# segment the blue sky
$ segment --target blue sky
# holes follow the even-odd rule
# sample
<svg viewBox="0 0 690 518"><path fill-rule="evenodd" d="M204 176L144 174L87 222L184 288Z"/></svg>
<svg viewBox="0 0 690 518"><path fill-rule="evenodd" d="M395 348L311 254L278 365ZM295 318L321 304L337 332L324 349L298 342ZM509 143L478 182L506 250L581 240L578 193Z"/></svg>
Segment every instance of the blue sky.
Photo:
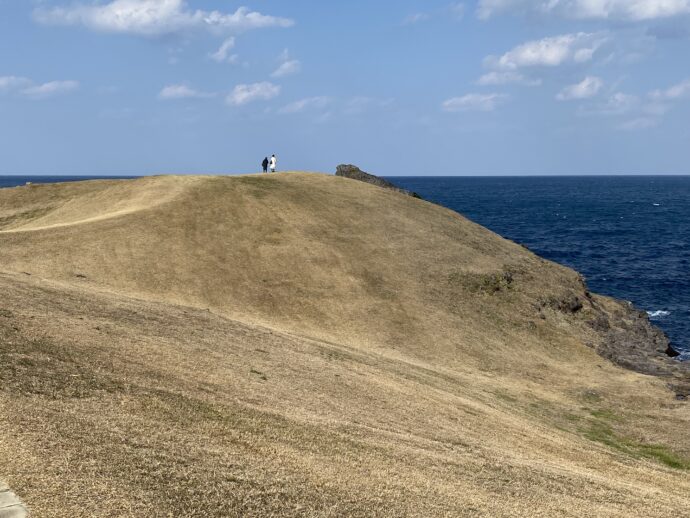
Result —
<svg viewBox="0 0 690 518"><path fill-rule="evenodd" d="M592 174L690 174L690 0L583 0L375 1L257 0L250 2L191 0L0 0L0 174L117 174L254 172L264 155L277 154L280 169L332 171L339 162L353 163L380 175Z"/></svg>

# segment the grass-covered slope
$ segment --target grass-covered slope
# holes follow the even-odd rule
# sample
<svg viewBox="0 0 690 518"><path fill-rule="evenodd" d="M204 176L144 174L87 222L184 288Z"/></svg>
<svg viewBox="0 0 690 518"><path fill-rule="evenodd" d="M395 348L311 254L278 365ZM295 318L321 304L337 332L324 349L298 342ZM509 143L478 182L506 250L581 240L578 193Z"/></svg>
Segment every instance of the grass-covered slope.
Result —
<svg viewBox="0 0 690 518"><path fill-rule="evenodd" d="M640 326L620 303L588 294L577 273L544 260L439 206L349 179L298 173L247 177L157 177L123 181L96 181L0 190L0 437L0 475L38 516L310 516L585 516L665 516L685 512L690 502L690 410L667 387L669 380L625 371L597 355L612 337Z"/></svg>

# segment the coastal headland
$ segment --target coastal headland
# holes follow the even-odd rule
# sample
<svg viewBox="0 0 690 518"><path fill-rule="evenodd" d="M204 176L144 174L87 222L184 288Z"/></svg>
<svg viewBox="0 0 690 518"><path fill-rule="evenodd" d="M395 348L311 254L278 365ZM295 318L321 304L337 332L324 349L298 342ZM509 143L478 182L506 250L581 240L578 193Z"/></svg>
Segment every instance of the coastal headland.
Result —
<svg viewBox="0 0 690 518"><path fill-rule="evenodd" d="M676 360L666 338L629 304L591 293L577 272L546 260L447 209L406 194L349 178L298 172L227 177L166 176L26 186L0 190L0 477L37 517L215 516L543 516L654 517L683 516L690 507L690 369Z"/></svg>

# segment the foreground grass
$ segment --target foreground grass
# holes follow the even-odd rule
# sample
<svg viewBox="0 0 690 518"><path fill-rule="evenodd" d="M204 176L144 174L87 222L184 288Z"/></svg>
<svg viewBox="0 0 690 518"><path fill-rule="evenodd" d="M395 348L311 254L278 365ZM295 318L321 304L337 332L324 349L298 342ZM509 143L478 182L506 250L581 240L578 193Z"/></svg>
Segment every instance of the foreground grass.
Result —
<svg viewBox="0 0 690 518"><path fill-rule="evenodd" d="M438 206L345 179L303 174L239 178L171 177L22 188L0 192L5 229L0 231L0 367L0 474L40 517L200 516L445 516L635 516L663 517L681 515L689 506L690 410L667 388L667 380L639 375L616 367L595 353L606 342L608 325L623 333L636 325L625 305L590 296L577 273L548 262Z"/></svg>

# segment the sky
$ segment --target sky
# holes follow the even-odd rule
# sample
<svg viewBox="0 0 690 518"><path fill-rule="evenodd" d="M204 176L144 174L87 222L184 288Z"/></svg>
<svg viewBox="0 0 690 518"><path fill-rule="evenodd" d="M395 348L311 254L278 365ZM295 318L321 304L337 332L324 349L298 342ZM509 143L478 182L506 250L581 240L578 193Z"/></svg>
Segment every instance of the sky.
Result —
<svg viewBox="0 0 690 518"><path fill-rule="evenodd" d="M278 155L278 169L332 172L339 163L353 163L372 173L386 176L417 175L690 174L690 0L377 0L338 2L311 0L0 0L0 174L138 175L160 173L241 173L257 171L264 156Z"/></svg>

